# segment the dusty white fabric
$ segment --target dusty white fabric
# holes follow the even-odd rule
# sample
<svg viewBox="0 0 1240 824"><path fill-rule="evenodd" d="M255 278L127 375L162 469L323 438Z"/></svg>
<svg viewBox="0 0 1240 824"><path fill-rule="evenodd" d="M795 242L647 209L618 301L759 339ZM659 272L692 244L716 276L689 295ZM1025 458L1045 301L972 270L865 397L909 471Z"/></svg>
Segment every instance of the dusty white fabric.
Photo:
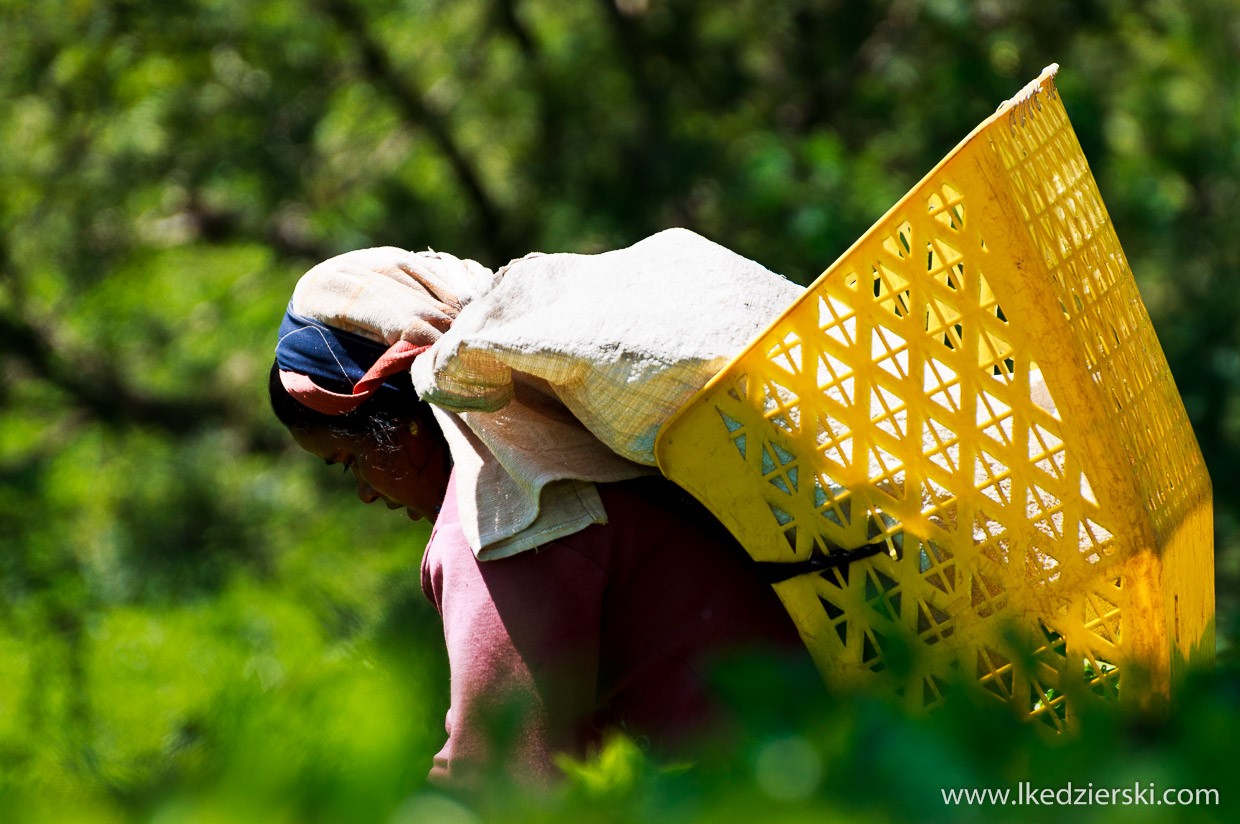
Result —
<svg viewBox="0 0 1240 824"><path fill-rule="evenodd" d="M499 278L476 261L459 259L449 254L433 252L415 253L393 247L378 247L349 252L320 263L301 277L294 291L291 307L296 314L391 345L402 338L418 345L433 343L448 329L462 307L493 288Z"/></svg>
<svg viewBox="0 0 1240 824"><path fill-rule="evenodd" d="M600 447L599 441L571 416L551 392L540 389L535 381L518 378L519 389L513 402L493 413L453 412L431 406L445 434L455 462L458 511L464 533L480 559L502 558L574 533L594 523L606 523L606 513L593 481L606 482L636 477L651 471Z"/></svg>
<svg viewBox="0 0 1240 824"><path fill-rule="evenodd" d="M442 340L411 370L415 386L422 398L449 410L490 412L505 407L513 397L515 373L543 378L565 405L612 450L636 462L653 465L654 438L665 419L803 293L803 289L742 256L684 229L669 229L625 249L594 255L560 254L531 256L507 265L496 288L462 312Z"/></svg>
<svg viewBox="0 0 1240 824"><path fill-rule="evenodd" d="M444 426L455 454L459 448L478 469L458 478L458 500L467 537L482 558L503 557L586 525L599 503L595 491L569 481L611 481L652 471L654 440L662 423L799 296L803 289L742 256L686 230L672 228L627 248L595 255L564 254L532 255L505 266L496 287L464 308L444 336L412 365L412 379L420 396L446 412L456 413L464 427Z"/></svg>
<svg viewBox="0 0 1240 824"><path fill-rule="evenodd" d="M667 230L622 250L595 255L535 254L511 263L496 275L475 262L440 253L414 253L388 247L351 252L321 263L301 278L293 297L294 312L390 344L400 339L436 345L415 360L411 376L422 399L431 402L455 461L459 510L466 537L481 559L504 557L572 533L607 518L593 482L617 481L652 472L654 439L662 422L803 293L802 288L721 246L685 230Z"/></svg>

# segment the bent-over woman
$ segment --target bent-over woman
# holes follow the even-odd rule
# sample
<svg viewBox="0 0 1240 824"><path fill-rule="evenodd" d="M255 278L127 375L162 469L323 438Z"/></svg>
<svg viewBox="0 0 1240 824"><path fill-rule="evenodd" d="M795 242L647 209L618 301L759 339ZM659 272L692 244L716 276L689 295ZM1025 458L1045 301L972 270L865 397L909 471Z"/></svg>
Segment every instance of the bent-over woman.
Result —
<svg viewBox="0 0 1240 824"><path fill-rule="evenodd" d="M595 255L531 255L494 272L447 254L382 248L349 253L322 263L300 278L283 320L269 383L272 407L301 449L353 471L359 499L434 522L421 569L422 590L442 616L451 676L446 743L433 762L432 781L466 788L498 768L526 781L553 782L555 753L581 755L615 727L665 753L735 723L708 680L715 661L752 649L803 657L803 645L773 591L756 576L745 553L710 515L653 469L653 438L661 422L799 294L799 288L738 255L684 230L668 230L626 249Z"/></svg>

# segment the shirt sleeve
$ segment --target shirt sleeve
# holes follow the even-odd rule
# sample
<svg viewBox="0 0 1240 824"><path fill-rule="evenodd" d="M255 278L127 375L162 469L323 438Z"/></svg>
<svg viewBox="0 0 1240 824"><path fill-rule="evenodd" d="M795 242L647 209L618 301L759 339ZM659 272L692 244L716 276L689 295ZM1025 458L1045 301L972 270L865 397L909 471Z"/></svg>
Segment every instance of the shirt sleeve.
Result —
<svg viewBox="0 0 1240 824"><path fill-rule="evenodd" d="M549 784L557 775L553 757L561 751L580 756L593 735L592 720L596 700L601 612L607 575L597 562L555 542L505 559L477 562L458 524L444 521L444 512L429 542L423 568L423 590L442 615L451 676L449 709L446 720L448 740L434 761L431 782L457 787L477 786L499 772L511 779Z"/></svg>

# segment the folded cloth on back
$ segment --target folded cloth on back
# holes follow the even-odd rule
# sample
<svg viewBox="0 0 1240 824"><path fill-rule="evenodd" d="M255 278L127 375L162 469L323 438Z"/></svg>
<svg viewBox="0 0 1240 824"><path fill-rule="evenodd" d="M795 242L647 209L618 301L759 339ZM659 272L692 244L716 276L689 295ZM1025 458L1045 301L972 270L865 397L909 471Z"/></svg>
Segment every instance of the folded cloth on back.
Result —
<svg viewBox="0 0 1240 824"><path fill-rule="evenodd" d="M450 442L476 438L506 471L498 472L483 458L473 478L458 475L462 519L477 525L477 535L465 528L471 544L478 540L479 557L501 557L539 543L537 533L522 527L539 511L539 490L547 507L548 483L561 479L618 480L626 465L634 474L655 463L652 447L664 421L802 294L803 289L758 264L689 231L670 228L625 249L594 255L566 254L530 255L503 268L498 285L463 309L443 337L412 365L414 387L423 399L457 416L446 420ZM576 419L592 437L562 437L569 421Z"/></svg>
<svg viewBox="0 0 1240 824"><path fill-rule="evenodd" d="M455 459L459 513L467 540L481 559L504 557L572 533L607 517L592 482L617 481L652 472L654 440L662 423L799 296L803 289L749 260L687 230L671 228L625 249L595 255L535 254L511 263L494 276L479 264L442 255L420 255L389 248L356 251L320 264L299 283L292 307L301 315L391 344L400 339L435 345L412 361L413 387L433 408ZM447 280L452 284L436 291L443 318L419 308L418 289ZM387 274L367 288L365 270L373 265Z"/></svg>

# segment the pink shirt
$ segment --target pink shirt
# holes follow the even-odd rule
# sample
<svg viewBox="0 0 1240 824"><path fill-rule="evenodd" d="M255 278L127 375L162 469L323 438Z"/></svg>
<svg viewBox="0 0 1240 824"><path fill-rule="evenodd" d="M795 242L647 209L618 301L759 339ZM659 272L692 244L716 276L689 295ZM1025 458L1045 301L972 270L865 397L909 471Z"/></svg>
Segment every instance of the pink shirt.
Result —
<svg viewBox="0 0 1240 824"><path fill-rule="evenodd" d="M451 675L451 705L446 717L447 742L435 759L431 781L467 787L483 779L490 769L524 780L548 784L558 775L551 760L557 751L579 756L609 728L618 727L664 751L696 734L728 726L726 710L705 679L715 658L754 647L780 655L807 655L792 623L771 588L757 579L742 549L713 521L698 520L686 495L664 479L648 478L598 486L610 521L502 560L477 562L460 528L452 482L423 559L422 586L442 616Z"/></svg>

